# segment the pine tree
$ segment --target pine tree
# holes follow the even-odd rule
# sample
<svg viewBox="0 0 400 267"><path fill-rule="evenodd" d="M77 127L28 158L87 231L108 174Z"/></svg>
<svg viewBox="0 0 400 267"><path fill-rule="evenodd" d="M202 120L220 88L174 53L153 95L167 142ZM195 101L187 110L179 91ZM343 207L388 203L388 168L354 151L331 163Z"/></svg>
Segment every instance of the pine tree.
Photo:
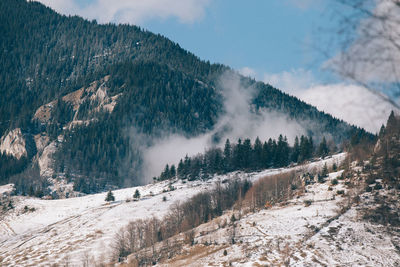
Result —
<svg viewBox="0 0 400 267"><path fill-rule="evenodd" d="M264 168L269 168L271 163L271 158L270 147L267 142L264 142L262 152L262 162L261 167Z"/></svg>
<svg viewBox="0 0 400 267"><path fill-rule="evenodd" d="M224 156L223 160L224 166L224 171L226 172L230 172L232 169L232 148L229 139L226 139L223 156Z"/></svg>
<svg viewBox="0 0 400 267"><path fill-rule="evenodd" d="M275 157L276 157L276 161L275 162L277 167L282 167L288 165L289 161L289 146L287 142L287 138L280 135L278 140Z"/></svg>
<svg viewBox="0 0 400 267"><path fill-rule="evenodd" d="M138 189L136 189L134 194L133 197L135 199L139 199L140 197L140 193Z"/></svg>
<svg viewBox="0 0 400 267"><path fill-rule="evenodd" d="M170 172L168 163L167 165L166 163L166 165L163 172L162 172L160 176L160 180L163 181L169 179Z"/></svg>
<svg viewBox="0 0 400 267"><path fill-rule="evenodd" d="M237 145L235 147L234 145L233 152L232 161L233 169L238 170L238 169L242 169L243 165L243 154L242 141L239 137Z"/></svg>
<svg viewBox="0 0 400 267"><path fill-rule="evenodd" d="M252 165L256 171L262 168L263 164L263 146L259 138L257 137L254 144L252 160Z"/></svg>
<svg viewBox="0 0 400 267"><path fill-rule="evenodd" d="M169 171L169 179L172 178L174 178L176 175L176 169L174 164L172 164Z"/></svg>
<svg viewBox="0 0 400 267"><path fill-rule="evenodd" d="M328 177L329 172L328 169L327 164L325 163L321 173L322 178L324 178Z"/></svg>
<svg viewBox="0 0 400 267"><path fill-rule="evenodd" d="M114 201L115 199L115 198L111 190L109 190L105 199L105 201L110 202Z"/></svg>
<svg viewBox="0 0 400 267"><path fill-rule="evenodd" d="M185 177L185 168L182 158L179 162L177 170L177 174L179 179L184 179Z"/></svg>
<svg viewBox="0 0 400 267"><path fill-rule="evenodd" d="M323 137L323 139L320 144L318 150L318 155L324 158L325 157L329 154L329 148L326 141L325 137Z"/></svg>
<svg viewBox="0 0 400 267"><path fill-rule="evenodd" d="M242 168L245 169L245 170L250 168L251 166L251 162L252 148L250 139L245 139L242 146Z"/></svg>
<svg viewBox="0 0 400 267"><path fill-rule="evenodd" d="M296 136L295 138L294 145L292 150L291 161L296 163L297 161L298 163L300 152L300 146L298 137Z"/></svg>

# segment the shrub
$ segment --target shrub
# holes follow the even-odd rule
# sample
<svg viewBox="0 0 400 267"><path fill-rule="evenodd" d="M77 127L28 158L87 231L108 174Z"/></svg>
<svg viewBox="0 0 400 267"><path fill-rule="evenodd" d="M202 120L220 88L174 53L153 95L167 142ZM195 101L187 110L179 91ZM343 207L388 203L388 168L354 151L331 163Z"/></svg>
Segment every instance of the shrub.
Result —
<svg viewBox="0 0 400 267"><path fill-rule="evenodd" d="M312 203L312 201L310 200L304 200L304 204L306 208L307 207L311 205Z"/></svg>
<svg viewBox="0 0 400 267"><path fill-rule="evenodd" d="M345 191L344 193L344 190L337 190L337 194L340 195L344 195Z"/></svg>
<svg viewBox="0 0 400 267"><path fill-rule="evenodd" d="M333 179L331 182L332 185L337 185L338 184L338 180L337 179Z"/></svg>
<svg viewBox="0 0 400 267"><path fill-rule="evenodd" d="M375 190L379 190L383 188L381 184L380 183L376 183L374 187Z"/></svg>
<svg viewBox="0 0 400 267"><path fill-rule="evenodd" d="M224 250L223 253L224 256L227 256L227 250Z"/></svg>
<svg viewBox="0 0 400 267"><path fill-rule="evenodd" d="M162 199L164 202L167 201L167 197L165 196L164 195Z"/></svg>

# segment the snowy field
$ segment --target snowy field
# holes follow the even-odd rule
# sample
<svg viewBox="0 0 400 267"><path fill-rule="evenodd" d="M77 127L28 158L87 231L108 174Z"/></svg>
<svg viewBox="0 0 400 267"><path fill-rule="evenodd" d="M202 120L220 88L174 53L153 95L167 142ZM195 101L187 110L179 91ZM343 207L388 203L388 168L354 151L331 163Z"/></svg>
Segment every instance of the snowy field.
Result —
<svg viewBox="0 0 400 267"><path fill-rule="evenodd" d="M14 210L0 220L0 266L48 266L55 263L61 265L68 263L74 266L81 266L85 260L90 259L99 262L105 262L109 260L112 249L112 242L116 232L130 221L155 215L161 217L166 214L170 205L176 201L184 201L200 191L213 188L216 181L231 178L237 176L255 181L261 177L296 170L310 170L321 167L325 164L340 163L345 157L345 153L341 154L303 166L281 169L266 170L261 172L248 174L234 173L222 176L217 176L207 181L196 181L183 183L179 180L173 183L174 191L165 192L170 184L166 181L139 187L129 188L113 191L116 201L109 203L105 202L106 193L102 193L75 198L55 200L44 200L27 197L14 197ZM293 242L297 242L307 229L308 224L317 223L334 214L334 203L329 201L311 205L312 210L302 209L295 205L280 209L268 210L268 219L261 217L254 218L248 217L248 222L256 221L257 227L246 227L247 222L243 221L243 228L249 239L245 241L257 244L257 236L267 233L270 238L262 241L260 245L264 242L273 242L275 235L282 236L290 235ZM325 200L331 197L322 193L317 192L312 196L314 201L320 199ZM137 188L140 192L142 198L138 201L132 201L132 196ZM270 229L275 229L274 235L269 235ZM162 201L165 195L168 201ZM299 220L301 224L292 224ZM7 189L0 187L0 192Z"/></svg>
<svg viewBox="0 0 400 267"><path fill-rule="evenodd" d="M230 212L219 218L198 227L196 231L195 245L185 247L180 255L162 263L161 266L375 266L400 266L400 244L399 229L371 223L361 219L360 208L370 208L367 199L371 199L372 193L361 193L361 203L341 209L349 204L347 196L336 193L344 189L345 194L351 194L345 185L345 181L340 179L338 185L331 185L331 181L341 175L342 171L330 173L326 182L322 184L318 183L306 186L305 194L284 204L245 215L233 223L229 220L234 213L238 219L238 211ZM221 219L232 223L221 227ZM233 228L235 242L232 244ZM310 205L304 204L310 200Z"/></svg>

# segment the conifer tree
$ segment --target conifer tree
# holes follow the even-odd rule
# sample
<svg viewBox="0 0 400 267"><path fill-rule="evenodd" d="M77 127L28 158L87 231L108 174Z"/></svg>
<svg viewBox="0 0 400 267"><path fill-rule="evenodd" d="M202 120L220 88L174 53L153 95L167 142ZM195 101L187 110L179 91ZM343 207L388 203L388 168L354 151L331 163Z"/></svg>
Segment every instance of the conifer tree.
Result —
<svg viewBox="0 0 400 267"><path fill-rule="evenodd" d="M136 189L134 194L133 197L135 199L139 199L140 197L140 193L138 189Z"/></svg>
<svg viewBox="0 0 400 267"><path fill-rule="evenodd" d="M224 150L224 157L223 161L224 165L224 171L226 172L230 172L232 169L232 149L229 138L228 140L227 138L225 143Z"/></svg>
<svg viewBox="0 0 400 267"><path fill-rule="evenodd" d="M255 141L252 155L252 166L257 170L261 169L263 164L263 146L258 136Z"/></svg>
<svg viewBox="0 0 400 267"><path fill-rule="evenodd" d="M172 164L169 171L169 178L174 178L176 175L176 168L174 164Z"/></svg>
<svg viewBox="0 0 400 267"><path fill-rule="evenodd" d="M328 177L329 172L328 169L327 164L325 163L321 173L322 178L324 178Z"/></svg>
<svg viewBox="0 0 400 267"><path fill-rule="evenodd" d="M323 139L320 144L318 150L318 155L322 157L326 157L329 153L329 148L326 141L325 137L323 137Z"/></svg>
<svg viewBox="0 0 400 267"><path fill-rule="evenodd" d="M251 160L252 148L250 139L245 139L242 146L242 169L249 169L251 166Z"/></svg>
<svg viewBox="0 0 400 267"><path fill-rule="evenodd" d="M185 177L185 171L184 169L185 167L182 159L180 159L177 170L177 174L179 179L184 179Z"/></svg>
<svg viewBox="0 0 400 267"><path fill-rule="evenodd" d="M115 199L115 198L111 190L109 190L105 199L105 201L110 202L114 201Z"/></svg>
<svg viewBox="0 0 400 267"><path fill-rule="evenodd" d="M266 141L265 141L263 145L262 154L262 162L261 166L262 168L266 168L270 167L271 162L271 158L270 147Z"/></svg>
<svg viewBox="0 0 400 267"><path fill-rule="evenodd" d="M299 157L300 153L300 146L298 136L295 137L294 145L292 150L291 159L292 162L298 162Z"/></svg>

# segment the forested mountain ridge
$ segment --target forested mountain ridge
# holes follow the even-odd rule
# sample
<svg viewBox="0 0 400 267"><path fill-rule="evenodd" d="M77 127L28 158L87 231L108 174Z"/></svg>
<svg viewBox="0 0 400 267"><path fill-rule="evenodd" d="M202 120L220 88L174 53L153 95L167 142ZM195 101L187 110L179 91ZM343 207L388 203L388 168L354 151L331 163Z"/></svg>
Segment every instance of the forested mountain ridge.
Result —
<svg viewBox="0 0 400 267"><path fill-rule="evenodd" d="M22 0L2 0L0 4L0 95L0 135L5 136L15 129L20 129L26 138L35 141L37 154L28 153L19 160L2 153L0 161L0 183L14 182L21 193L41 191L47 186L47 178L83 181L87 192L98 191L110 186L137 185L142 159L140 147L148 145L152 138L167 133L179 133L189 137L210 131L225 112L223 89L219 81L224 72L239 77L241 87L254 89L250 104L254 113L270 110L284 114L295 120L314 123L305 125L306 134L320 139L328 135L337 145L353 137L354 142L364 137L374 138L367 133L319 111L315 108L266 84L238 75L228 67L203 61L177 44L163 37L130 25L99 25L94 20L90 22L76 16L62 16L39 3ZM150 137L145 140L127 137L126 130L133 127L139 136L144 135ZM44 175L43 169L50 166L53 171Z"/></svg>

